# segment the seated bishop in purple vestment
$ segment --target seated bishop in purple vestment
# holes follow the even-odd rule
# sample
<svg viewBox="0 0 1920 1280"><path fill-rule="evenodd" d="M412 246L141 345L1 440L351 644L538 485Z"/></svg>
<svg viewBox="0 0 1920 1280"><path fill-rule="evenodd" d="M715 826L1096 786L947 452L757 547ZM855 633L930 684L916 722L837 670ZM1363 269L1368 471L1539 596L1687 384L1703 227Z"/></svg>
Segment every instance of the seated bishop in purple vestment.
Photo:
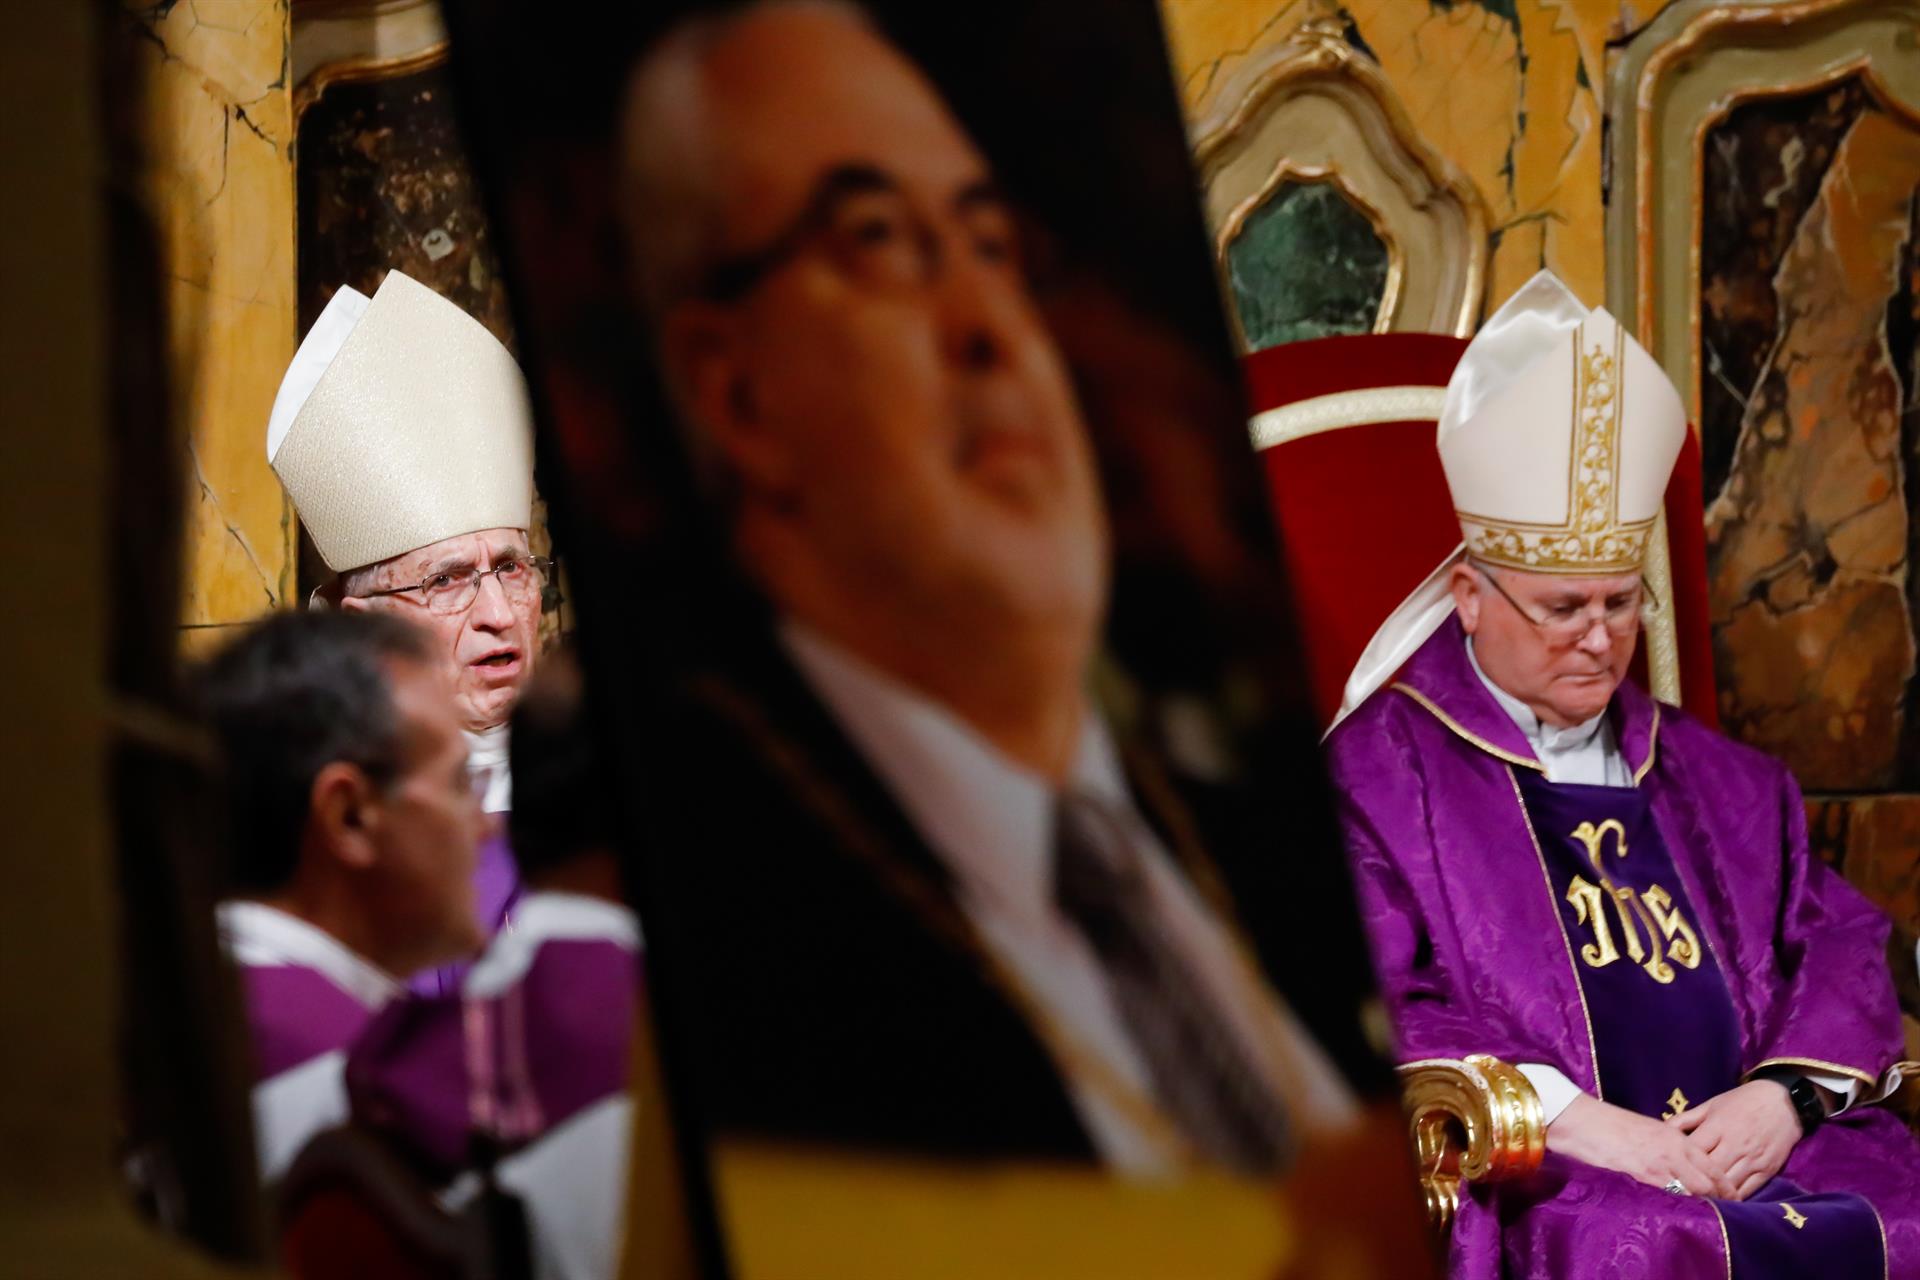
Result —
<svg viewBox="0 0 1920 1280"><path fill-rule="evenodd" d="M256 1074L253 1095L256 1147L263 1180L277 1180L314 1134L346 1119L342 1074L346 1049L401 988L396 976L469 952L480 942L473 915L472 876L483 819L465 773L466 749L445 675L426 634L392 617L304 612L275 616L251 629L212 660L200 677L200 702L223 754L234 843L219 920L223 948L238 968Z"/></svg>
<svg viewBox="0 0 1920 1280"><path fill-rule="evenodd" d="M398 271L391 271L370 299L346 285L337 290L302 342L275 398L267 433L267 457L335 580L315 593L341 610L389 612L427 630L451 685L461 726L467 735L473 783L497 828L482 847L473 890L475 921L488 937L506 922L519 887L516 866L498 825L511 803L506 721L538 655L538 628L552 565L529 551L532 492L530 410L523 375L500 341L461 308ZM463 966L454 964L412 976L413 990L444 994L456 990Z"/></svg>
<svg viewBox="0 0 1920 1280"><path fill-rule="evenodd" d="M1590 312L1543 274L1486 323L1449 387L1437 439L1465 544L1384 626L1362 658L1327 746L1362 909L1403 1062L1486 1053L1513 1063L1536 1085L1548 1123L1546 1161L1530 1180L1468 1187L1450 1241L1454 1277L1920 1278L1920 1142L1876 1102L1900 1082L1900 1024L1885 956L1888 921L1809 852L1801 794L1785 767L1651 698L1625 678L1649 596L1640 566L1685 424L1677 395L1654 361L1602 311Z"/></svg>

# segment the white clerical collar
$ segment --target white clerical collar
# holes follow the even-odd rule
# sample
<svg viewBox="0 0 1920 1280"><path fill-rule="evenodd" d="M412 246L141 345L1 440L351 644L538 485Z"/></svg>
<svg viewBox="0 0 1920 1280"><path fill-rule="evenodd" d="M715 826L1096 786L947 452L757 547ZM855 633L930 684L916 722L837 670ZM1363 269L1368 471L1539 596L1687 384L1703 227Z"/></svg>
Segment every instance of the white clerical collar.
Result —
<svg viewBox="0 0 1920 1280"><path fill-rule="evenodd" d="M1496 684L1479 665L1474 649L1473 638L1469 635L1466 639L1467 654L1475 674L1534 746L1558 754L1579 750L1593 743L1605 724L1607 713L1604 709L1589 720L1573 726L1557 727L1544 724L1529 706Z"/></svg>
<svg viewBox="0 0 1920 1280"><path fill-rule="evenodd" d="M481 794L483 811L491 814L511 810L511 777L509 763L509 724L504 723L481 731L462 730L468 746L468 772Z"/></svg>
<svg viewBox="0 0 1920 1280"><path fill-rule="evenodd" d="M252 900L236 899L219 904L216 914L222 945L235 964L247 967L296 966L315 970L370 1009L377 1009L402 990L393 978L322 929L285 911Z"/></svg>
<svg viewBox="0 0 1920 1280"><path fill-rule="evenodd" d="M1587 721L1561 729L1544 725L1530 708L1494 683L1479 666L1470 636L1466 642L1468 658L1478 678L1526 737L1550 782L1630 787L1634 783L1605 710Z"/></svg>
<svg viewBox="0 0 1920 1280"><path fill-rule="evenodd" d="M813 689L825 702L956 879L963 895L1029 919L1051 909L1054 786L1045 778L1008 758L955 714L803 626L788 619L780 625L780 638ZM1110 733L1098 715L1087 714L1067 785L1074 790L1131 807L1124 774Z"/></svg>

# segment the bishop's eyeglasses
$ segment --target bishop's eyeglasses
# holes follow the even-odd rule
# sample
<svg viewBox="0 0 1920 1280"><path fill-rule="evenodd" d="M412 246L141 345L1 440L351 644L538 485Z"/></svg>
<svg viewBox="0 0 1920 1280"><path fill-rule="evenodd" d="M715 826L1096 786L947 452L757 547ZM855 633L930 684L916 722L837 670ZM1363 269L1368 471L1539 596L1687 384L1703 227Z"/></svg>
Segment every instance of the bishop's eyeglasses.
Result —
<svg viewBox="0 0 1920 1280"><path fill-rule="evenodd" d="M1633 633L1643 614L1658 611L1657 597L1644 578L1627 592L1611 596L1601 603L1597 615L1593 606L1587 603L1558 605L1548 609L1545 617L1538 617L1507 590L1489 568L1475 560L1468 561L1520 616L1536 628L1549 642L1559 646L1570 646L1578 643L1589 634L1597 617L1614 639L1624 639Z"/></svg>
<svg viewBox="0 0 1920 1280"><path fill-rule="evenodd" d="M432 613L446 615L463 613L477 598L482 582L493 577L511 603L525 604L541 600L544 588L552 573L553 562L545 557L517 556L504 559L487 570L471 566L452 568L435 573L415 584L362 593L360 599L418 594L418 598Z"/></svg>

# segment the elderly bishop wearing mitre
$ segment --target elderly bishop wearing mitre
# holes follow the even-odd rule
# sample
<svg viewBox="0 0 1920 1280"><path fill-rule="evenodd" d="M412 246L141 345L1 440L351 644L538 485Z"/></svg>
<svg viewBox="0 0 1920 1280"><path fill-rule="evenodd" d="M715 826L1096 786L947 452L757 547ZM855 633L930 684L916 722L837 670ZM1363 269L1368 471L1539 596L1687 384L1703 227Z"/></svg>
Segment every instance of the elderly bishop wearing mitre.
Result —
<svg viewBox="0 0 1920 1280"><path fill-rule="evenodd" d="M1488 1054L1514 1064L1535 1084L1546 1123L1546 1160L1529 1180L1469 1187L1450 1239L1455 1277L1920 1277L1920 1142L1877 1102L1901 1077L1899 1018L1885 957L1888 921L1809 851L1801 792L1783 765L1652 699L1626 677L1649 595L1641 567L1687 425L1677 392L1653 359L1604 310L1589 311L1544 272L1496 313L1468 349L1448 387L1436 440L1464 543L1386 623L1361 659L1327 748L1363 913L1404 1062Z"/></svg>
<svg viewBox="0 0 1920 1280"><path fill-rule="evenodd" d="M537 659L537 633L549 563L530 554L528 535L532 497L532 416L525 379L513 358L493 335L453 303L397 270L389 272L371 299L346 286L337 291L300 346L277 394L267 433L267 455L320 555L338 577L315 594L342 608L390 610L427 630L445 666L468 743L468 768L495 831L481 851L474 896L485 933L502 925L519 889L503 830L512 795L506 737L509 714ZM417 975L415 989L443 993L457 987L458 968Z"/></svg>

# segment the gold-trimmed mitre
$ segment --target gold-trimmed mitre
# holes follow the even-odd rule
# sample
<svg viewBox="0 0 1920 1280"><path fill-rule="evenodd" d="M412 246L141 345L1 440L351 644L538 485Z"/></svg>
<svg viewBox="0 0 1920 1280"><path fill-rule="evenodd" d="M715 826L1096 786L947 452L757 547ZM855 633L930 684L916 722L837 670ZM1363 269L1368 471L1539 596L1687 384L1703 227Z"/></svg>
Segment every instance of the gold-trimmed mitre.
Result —
<svg viewBox="0 0 1920 1280"><path fill-rule="evenodd" d="M1652 356L1604 310L1589 311L1552 275L1542 271L1494 314L1469 346L1449 386L1436 441L1469 556L1485 562L1527 572L1597 577L1639 571L1688 425L1679 394Z"/></svg>
<svg viewBox="0 0 1920 1280"><path fill-rule="evenodd" d="M497 339L458 306L398 271L390 271L371 299L345 286L335 294L298 349L277 395L268 426L267 456L326 564L337 572L362 567L454 536L492 528L527 528L532 497L532 410L520 367Z"/></svg>

